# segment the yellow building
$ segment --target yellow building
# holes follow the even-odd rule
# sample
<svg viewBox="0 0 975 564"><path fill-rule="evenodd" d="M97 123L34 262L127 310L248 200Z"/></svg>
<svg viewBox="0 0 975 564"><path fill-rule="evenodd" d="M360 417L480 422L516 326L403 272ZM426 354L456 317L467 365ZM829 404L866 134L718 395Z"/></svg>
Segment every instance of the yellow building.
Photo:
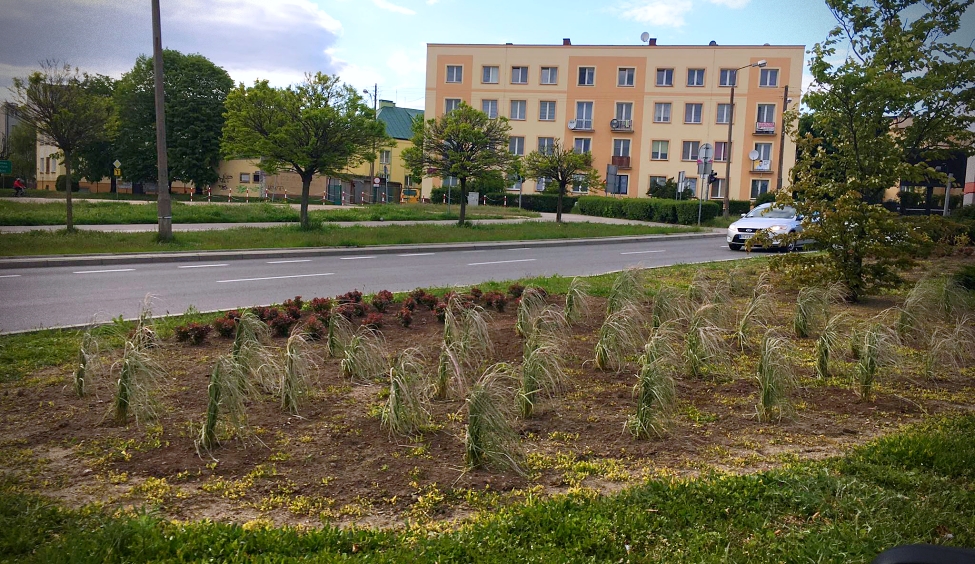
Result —
<svg viewBox="0 0 975 564"><path fill-rule="evenodd" d="M616 166L618 182L607 186L607 192L635 197L645 195L652 182L661 182L685 172L689 188L698 187L698 162L705 144L711 145L718 182L711 186L708 197L721 198L728 186L725 169L731 156L730 191L731 199L748 199L775 188L782 177L788 185L789 172L795 163L795 143L783 134L783 113L790 101L799 101L804 46L666 46L651 38L648 45L630 46L574 45L566 38L561 45L487 45L427 44L426 116L439 117L462 101L493 116L506 116L512 125L510 150L520 155L547 148L558 138L565 145L593 153L595 167L605 179L609 165ZM734 93L734 123L730 151L727 143L732 89ZM524 191L544 190L544 182L525 181ZM425 193L440 183L440 179L424 179Z"/></svg>

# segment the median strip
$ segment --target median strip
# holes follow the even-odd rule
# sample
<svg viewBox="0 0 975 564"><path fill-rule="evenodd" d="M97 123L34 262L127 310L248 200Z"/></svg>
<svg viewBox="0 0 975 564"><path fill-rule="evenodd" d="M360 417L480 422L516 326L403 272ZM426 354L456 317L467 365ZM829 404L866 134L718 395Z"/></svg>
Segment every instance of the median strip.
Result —
<svg viewBox="0 0 975 564"><path fill-rule="evenodd" d="M219 280L215 283L230 283L237 282L260 281L266 280L289 279L294 278L317 277L333 275L335 273L319 273L317 274L312 274L292 275L268 277L264 277L240 279Z"/></svg>

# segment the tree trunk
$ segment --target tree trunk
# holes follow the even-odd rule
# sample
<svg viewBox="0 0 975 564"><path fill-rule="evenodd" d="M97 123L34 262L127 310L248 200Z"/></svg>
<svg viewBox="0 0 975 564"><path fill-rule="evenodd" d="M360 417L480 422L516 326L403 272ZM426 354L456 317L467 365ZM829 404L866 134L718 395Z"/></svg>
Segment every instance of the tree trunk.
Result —
<svg viewBox="0 0 975 564"><path fill-rule="evenodd" d="M304 230L310 229L310 226L308 214L308 209L310 193L310 185L314 174L309 174L305 173L300 175L302 179L302 192L300 206L300 227Z"/></svg>
<svg viewBox="0 0 975 564"><path fill-rule="evenodd" d="M74 230L73 219L72 196L71 167L71 157L70 152L64 150L64 154L66 197L66 228L69 232Z"/></svg>
<svg viewBox="0 0 975 564"><path fill-rule="evenodd" d="M465 222L466 216L467 194L466 181L466 177L459 177L460 185L460 208L458 226L463 226Z"/></svg>
<svg viewBox="0 0 975 564"><path fill-rule="evenodd" d="M559 190L557 198L557 213L556 222L561 224L562 220L563 200L563 196L565 192L566 187L564 182L560 182L559 186Z"/></svg>

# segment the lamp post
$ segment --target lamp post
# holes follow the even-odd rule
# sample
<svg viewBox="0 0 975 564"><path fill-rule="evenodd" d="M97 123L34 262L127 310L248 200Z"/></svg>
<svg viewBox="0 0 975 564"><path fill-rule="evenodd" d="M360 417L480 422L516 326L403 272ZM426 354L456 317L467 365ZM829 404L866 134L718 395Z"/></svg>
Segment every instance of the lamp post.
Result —
<svg viewBox="0 0 975 564"><path fill-rule="evenodd" d="M363 93L372 98L374 113L374 119L378 121L378 83L376 83L372 92L367 89L363 89ZM372 183L375 176L375 156L370 162L369 182ZM375 142L373 145L373 153L375 153L376 147Z"/></svg>
<svg viewBox="0 0 975 564"><path fill-rule="evenodd" d="M723 217L730 217L730 186L731 170L732 138L735 109L734 104L734 95L737 82L738 71L751 67L763 67L767 65L767 60L761 60L754 63L740 67L734 71L734 80L731 87L730 94L728 137L726 151L726 188L723 199Z"/></svg>
<svg viewBox="0 0 975 564"><path fill-rule="evenodd" d="M776 185L776 192L781 191L783 184L783 163L785 143L785 129L784 125L785 119L785 114L788 108L788 104L792 101L788 96L789 86L785 85L784 89L783 104L782 119L780 135L780 142L778 156L777 178Z"/></svg>

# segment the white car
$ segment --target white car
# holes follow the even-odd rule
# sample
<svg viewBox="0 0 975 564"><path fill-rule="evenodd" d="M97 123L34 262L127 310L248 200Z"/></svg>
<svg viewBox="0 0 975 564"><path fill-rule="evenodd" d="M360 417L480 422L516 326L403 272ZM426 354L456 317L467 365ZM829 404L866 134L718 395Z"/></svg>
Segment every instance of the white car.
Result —
<svg viewBox="0 0 975 564"><path fill-rule="evenodd" d="M788 251L794 250L796 243L791 242L778 245L781 236L802 231L802 220L793 207L785 206L776 207L773 203L765 203L756 207L729 226L726 237L728 245L731 250L741 250L747 241L757 233L764 230L768 231L775 246Z"/></svg>

